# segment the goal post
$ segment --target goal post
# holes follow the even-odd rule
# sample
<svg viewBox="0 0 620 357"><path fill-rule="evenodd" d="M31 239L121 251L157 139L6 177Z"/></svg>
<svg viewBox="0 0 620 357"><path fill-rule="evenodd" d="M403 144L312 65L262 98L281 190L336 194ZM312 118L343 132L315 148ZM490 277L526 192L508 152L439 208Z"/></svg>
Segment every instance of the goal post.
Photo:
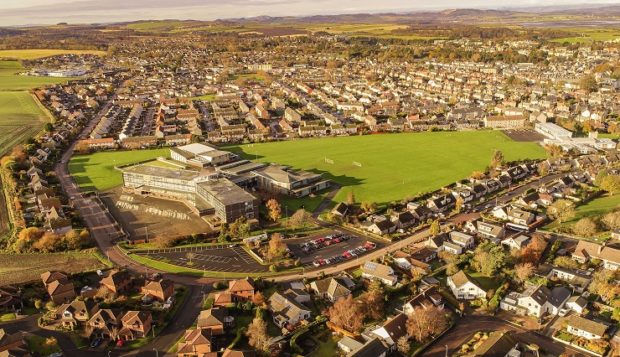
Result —
<svg viewBox="0 0 620 357"><path fill-rule="evenodd" d="M331 159L327 159L329 158L325 157L324 160L325 163L330 164L334 164L334 161Z"/></svg>
<svg viewBox="0 0 620 357"><path fill-rule="evenodd" d="M362 164L360 162L354 161L352 163L353 165L358 167L362 167Z"/></svg>

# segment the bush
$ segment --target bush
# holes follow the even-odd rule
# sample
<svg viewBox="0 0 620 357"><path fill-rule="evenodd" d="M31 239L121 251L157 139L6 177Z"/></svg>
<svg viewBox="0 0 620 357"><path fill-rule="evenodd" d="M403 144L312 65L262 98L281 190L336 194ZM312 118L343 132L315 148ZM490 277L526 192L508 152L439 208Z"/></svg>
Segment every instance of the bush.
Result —
<svg viewBox="0 0 620 357"><path fill-rule="evenodd" d="M269 267L269 271L272 272L277 272L278 270L278 266L274 264L273 264Z"/></svg>
<svg viewBox="0 0 620 357"><path fill-rule="evenodd" d="M213 284L213 289L216 290L221 290L226 288L226 284L224 282L218 281L214 283Z"/></svg>

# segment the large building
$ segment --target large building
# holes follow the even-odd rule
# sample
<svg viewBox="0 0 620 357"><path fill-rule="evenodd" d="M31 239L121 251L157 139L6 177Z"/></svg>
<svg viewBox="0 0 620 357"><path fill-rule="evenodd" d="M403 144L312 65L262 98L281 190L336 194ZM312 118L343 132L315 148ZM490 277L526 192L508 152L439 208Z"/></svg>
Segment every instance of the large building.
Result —
<svg viewBox="0 0 620 357"><path fill-rule="evenodd" d="M213 170L193 171L157 166L147 163L143 163L122 168L125 187L138 194L164 198L181 200L195 209L196 213L202 215L215 214L222 222L230 223L241 217L251 220L258 218L258 201L255 197L227 179L222 177Z"/></svg>
<svg viewBox="0 0 620 357"><path fill-rule="evenodd" d="M170 149L172 159L194 167L204 167L210 165L220 165L231 161L237 157L233 153L219 150L210 146L198 143L183 145L185 146L174 147Z"/></svg>

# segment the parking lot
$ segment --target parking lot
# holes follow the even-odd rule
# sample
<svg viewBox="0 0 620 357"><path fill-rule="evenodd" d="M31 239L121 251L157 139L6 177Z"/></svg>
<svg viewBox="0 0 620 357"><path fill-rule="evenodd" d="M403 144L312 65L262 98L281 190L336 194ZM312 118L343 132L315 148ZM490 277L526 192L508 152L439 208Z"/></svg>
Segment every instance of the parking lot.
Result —
<svg viewBox="0 0 620 357"><path fill-rule="evenodd" d="M260 264L241 247L237 246L232 246L220 245L218 246L209 246L178 248L172 248L148 250L137 252L136 254L150 258L167 262L177 265L200 270L223 272L246 272L251 273L264 272L268 271L268 267Z"/></svg>
<svg viewBox="0 0 620 357"><path fill-rule="evenodd" d="M348 232L342 232L336 231L330 233L301 238L293 238L285 240L289 248L294 255L301 260L302 265L309 268L315 268L314 262L318 262L337 257L335 261L327 262L323 265L333 265L349 259L354 259L358 256L364 255L367 251L360 251L347 254L346 252L357 249L362 246L367 242L373 242L374 248L368 250L368 251L386 246L384 242L373 240ZM318 246L310 242L323 239L337 233L342 233L333 240L339 239L339 241L322 242Z"/></svg>

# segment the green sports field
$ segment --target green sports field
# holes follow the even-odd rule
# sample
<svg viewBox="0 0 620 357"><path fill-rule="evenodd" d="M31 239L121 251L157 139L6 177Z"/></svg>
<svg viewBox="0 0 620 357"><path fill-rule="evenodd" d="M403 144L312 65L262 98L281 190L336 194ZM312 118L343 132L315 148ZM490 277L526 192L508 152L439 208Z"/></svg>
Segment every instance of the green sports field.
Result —
<svg viewBox="0 0 620 357"><path fill-rule="evenodd" d="M75 180L83 191L104 191L122 185L122 174L115 167L154 159L161 156L165 157L169 157L169 149L160 149L133 151L99 152L93 154L73 156L69 163L69 171Z"/></svg>
<svg viewBox="0 0 620 357"><path fill-rule="evenodd" d="M313 139L235 146L228 148L249 159L282 164L301 169L324 173L326 177L344 186L334 199L341 201L346 198L349 191L353 191L358 201L374 201L378 203L384 203L435 190L445 185L469 176L474 170L483 170L489 164L494 150L501 150L507 160L513 160L531 158L543 158L545 154L541 146L535 143L515 142L499 131L473 131L469 132L433 132L402 134L392 134ZM354 162L362 165L357 167Z"/></svg>

